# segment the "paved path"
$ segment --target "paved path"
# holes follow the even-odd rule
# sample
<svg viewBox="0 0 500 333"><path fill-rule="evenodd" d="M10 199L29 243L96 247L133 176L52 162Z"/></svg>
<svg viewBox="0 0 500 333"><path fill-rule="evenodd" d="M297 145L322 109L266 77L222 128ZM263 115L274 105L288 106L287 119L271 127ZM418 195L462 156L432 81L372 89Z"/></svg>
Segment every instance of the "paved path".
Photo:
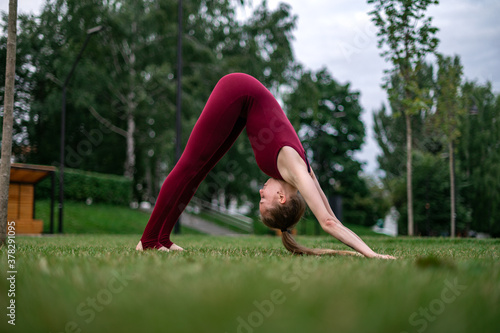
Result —
<svg viewBox="0 0 500 333"><path fill-rule="evenodd" d="M184 212L181 216L181 223L185 226L207 234L214 235L223 235L236 236L240 236L244 235L218 225L207 221L200 218L195 215L189 214Z"/></svg>

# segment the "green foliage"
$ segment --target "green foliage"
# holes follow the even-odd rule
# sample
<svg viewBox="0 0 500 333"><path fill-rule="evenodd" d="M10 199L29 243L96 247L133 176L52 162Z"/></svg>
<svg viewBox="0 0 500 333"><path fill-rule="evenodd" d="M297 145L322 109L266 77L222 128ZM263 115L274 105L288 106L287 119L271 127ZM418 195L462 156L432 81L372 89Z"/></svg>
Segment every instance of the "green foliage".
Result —
<svg viewBox="0 0 500 333"><path fill-rule="evenodd" d="M376 158L380 167L385 173L384 179L387 180L383 183L391 190L391 181L406 174L407 148L407 126L403 103L404 99L404 86L400 76L394 73L390 79L390 85L394 92L398 92L398 94L393 94L389 101L389 109L383 104L378 111L374 112L374 132L375 138L383 153ZM411 142L412 148L422 151L428 151L435 154L441 151L443 143L439 136L427 124L427 119L429 107L419 109L414 115L409 115L412 132ZM434 92L435 84L433 76L433 66L429 64L422 64L418 69L416 86L420 92L426 91L426 99L430 106L432 103L431 94Z"/></svg>
<svg viewBox="0 0 500 333"><path fill-rule="evenodd" d="M360 169L360 163L352 159L353 153L361 148L365 135L365 129L360 117L362 109L358 101L360 93L351 91L349 84L341 85L335 81L327 70L323 69L316 73L304 72L295 89L286 101L288 116L298 132L304 147L308 152L311 164L316 172L320 183L331 189L333 181L338 182L336 187L349 186L345 182L349 181L349 177L343 177L344 171L351 170L355 175ZM333 194L332 189L324 193Z"/></svg>
<svg viewBox="0 0 500 333"><path fill-rule="evenodd" d="M380 53L387 61L392 63L394 67L387 71L384 86L387 90L390 102L398 101L400 107L396 110L406 115L415 115L426 109L431 108L427 89L419 84L419 74L423 72L421 67L425 66L424 60L427 55L434 53L440 41L435 36L439 28L432 27L432 17L426 17L426 10L431 5L436 5L440 2L436 0L418 0L414 1L402 0L368 0L368 4L375 4L375 8L369 14L377 28L378 44L378 48L388 47Z"/></svg>
<svg viewBox="0 0 500 333"><path fill-rule="evenodd" d="M96 172L130 175L130 168L134 169L134 198L153 201L163 180L175 163L175 113L177 42L177 16L178 0L160 0L146 1L48 0L39 16L20 16L18 59L19 72L16 89L27 102L17 103L16 126L17 144L15 152L18 161L50 165L59 160L61 86L86 38L86 30L102 24L106 29L91 38L68 86L66 132L66 166ZM246 1L183 1L183 14L182 147L185 143L211 91L220 77L230 72L245 72L256 77L276 93L280 85L290 82L294 60L291 45L292 33L297 21L289 5L281 4L276 10L270 10L265 2L258 6L250 19L244 23L236 19L236 9L246 5ZM227 193L227 198L234 197L243 200L256 192L249 183L262 180L256 164L247 161L251 149L246 139L242 137L229 154L219 164L214 171L215 175L231 170L231 165L237 163L245 169L244 187L234 181L238 174L222 184L220 191ZM92 108L106 121L122 131L112 131L88 111ZM132 140L126 141L126 133L133 134ZM0 59L5 55L0 47ZM135 163L131 166L129 156Z"/></svg>
<svg viewBox="0 0 500 333"><path fill-rule="evenodd" d="M471 210L471 223L468 227L473 230L487 232L500 237L500 99L500 95L494 94L490 83L482 85L472 82L466 82L461 88L464 108L470 112L461 116L458 129L461 134L457 147L457 157L463 183L461 193L465 200L466 207Z"/></svg>
<svg viewBox="0 0 500 333"><path fill-rule="evenodd" d="M447 233L446 220L444 216L439 217L444 210L449 211L446 206L450 200L444 198L443 194L449 187L449 172L443 172L450 154L447 148L447 140L453 137L456 143L457 231L463 235L469 230L480 231L498 235L500 229L498 210L500 204L499 191L499 171L497 167L500 159L498 152L500 147L498 133L499 97L492 93L490 84L481 85L471 82L460 84L459 75L461 68L458 59L443 58L442 68L436 80L426 79L427 84L433 88L437 107L435 113L423 112L417 117L411 117L414 130L413 144L417 151L415 156L426 156L428 167L431 160L441 161L434 168L426 167L429 177L415 176L418 180L414 180L415 192L430 179L436 183L431 186L427 195L431 198L429 211L422 209L427 201L422 201L422 194L415 194L415 222L422 235L428 234L426 229L418 226L427 221L427 214L435 207L440 207L440 211L430 214L430 234ZM381 169L385 171L384 186L391 192L393 202L401 213L401 220L405 217L405 166L404 146L405 125L402 117L394 117L383 107L374 116L375 137L383 153L378 159ZM415 174L420 174L423 166L415 162ZM400 233L404 233L407 227L400 223L399 227ZM391 102L393 113L396 108ZM446 184L446 189L441 188Z"/></svg>
<svg viewBox="0 0 500 333"><path fill-rule="evenodd" d="M200 87L202 93L199 98L204 103L214 85L221 76L230 72L245 72L257 78L277 96L279 87L284 84L291 84L292 78L290 74L294 65L294 59L291 46L292 32L296 24L296 16L292 15L290 6L282 3L275 11L271 11L267 8L267 4L263 1L255 10L248 22L238 23L231 17L227 20L220 19L221 24L228 22L225 28L221 27L220 36L209 36L208 43L217 53L218 65L221 70L209 85ZM257 200L258 196L257 190L267 177L258 168L253 157L253 152L245 135L241 135L232 147L208 175L206 179L200 186L196 195L209 200L216 198L220 200L220 193L224 195L227 204L230 199L236 199L240 202L245 202ZM199 105L196 115L201 112L203 105ZM206 43L206 39L201 39L200 43ZM212 29L211 25L203 29ZM190 127L187 132L191 131Z"/></svg>
<svg viewBox="0 0 500 333"><path fill-rule="evenodd" d="M342 85L335 81L326 68L316 72L302 71L292 93L285 99L287 115L297 131L304 147L308 154L308 158L322 188L328 198L339 193L343 198L343 219L347 222L364 225L373 225L378 217L373 216L373 203L369 197L369 191L364 179L360 178L361 168L361 163L353 159L354 153L360 149L365 137L365 129L361 119L362 108L359 103L359 92L352 91L349 84Z"/></svg>
<svg viewBox="0 0 500 333"><path fill-rule="evenodd" d="M379 38L379 46L386 44L393 48L392 52L388 50L381 54L389 58L386 60L400 59L408 57L417 61L426 55L426 51L432 51L437 45L438 41L433 35L437 32L437 28L431 26L432 17L425 17L425 12L428 6L440 4L438 0L433 0L405 1L407 0L368 0L368 4L375 4L375 9L369 13L373 18L374 23L381 29L378 34ZM404 45L404 41L411 41L414 45ZM413 53L406 53L409 51Z"/></svg>
<svg viewBox="0 0 500 333"><path fill-rule="evenodd" d="M428 89L420 84L421 80L419 76L425 66L424 61L426 55L434 53L439 41L434 35L438 29L431 26L432 18L425 15L428 6L440 3L436 0L368 0L368 4L375 4L374 10L369 13L378 30L379 48L388 47L380 54L393 64L393 69L387 70L384 87L388 93L389 100L393 105L397 104L398 108L393 109L393 114L401 113L405 116L406 132L406 163L408 222L408 234L413 236L414 230L413 204L412 155L413 144L412 117L430 109L431 105Z"/></svg>
<svg viewBox="0 0 500 333"><path fill-rule="evenodd" d="M447 160L426 152L414 151L414 192L415 234L427 236L443 236L449 234L450 212L450 194L449 174ZM398 222L398 232L401 234L406 234L406 223L407 217L405 183L404 179L400 178L393 186L398 189L393 192L393 199L400 214L400 218ZM463 220L463 216L459 216L458 219Z"/></svg>
<svg viewBox="0 0 500 333"><path fill-rule="evenodd" d="M131 180L121 176L106 174L102 174L66 168L64 174L64 189L65 199L81 202L85 202L89 198L92 202L101 203L107 203L128 206L132 198L131 188ZM45 199L50 197L51 185L52 187L50 178L46 178L36 186L37 199ZM58 182L60 173L56 172L56 191L59 187Z"/></svg>
<svg viewBox="0 0 500 333"><path fill-rule="evenodd" d="M466 110L461 104L459 93L462 78L463 68L460 62L458 55L453 58L440 55L438 58L438 70L436 83L437 85L436 91L437 95L437 106L435 115L431 119L436 127L440 129L445 135L448 141L453 141L459 137L460 133L458 129L458 123L465 114Z"/></svg>
<svg viewBox="0 0 500 333"><path fill-rule="evenodd" d="M402 75L407 84L411 83L410 77L411 73L415 72L417 66L421 64L426 55L435 51L439 42L435 35L438 30L438 28L432 26L432 17L426 17L426 11L429 6L439 4L439 0L416 0L412 1L404 0L367 0L368 4L374 4L375 8L368 14L372 16L372 20L379 29L377 35L379 38L378 43L379 49L385 45L389 48L380 53L386 60L392 62L395 66L394 70ZM406 89L411 89L411 87L406 87Z"/></svg>
<svg viewBox="0 0 500 333"><path fill-rule="evenodd" d="M14 118L13 127L13 139L12 145L13 157L21 153L21 147L28 144L28 138L26 130L26 126L29 122L28 111L31 103L30 94L30 90L33 84L31 81L31 69L27 67L16 66L15 73L15 80L13 118ZM4 86L6 78L7 46L8 13L1 12L2 16L2 21L0 21L0 27L1 31L0 40L0 113L3 121L4 97ZM17 37L16 44L16 64L28 62L30 55L25 48L21 47L22 41ZM18 20L18 24L23 24L28 18L24 15L19 15ZM3 128L0 128L0 133L2 132Z"/></svg>
<svg viewBox="0 0 500 333"><path fill-rule="evenodd" d="M18 40L18 65L17 89L20 93L16 106L18 111L16 159L21 162L54 165L59 161L61 87L87 37L87 29L100 25L106 29L91 37L68 85L66 131L66 167L108 174L133 176L132 188L134 199L153 202L165 177L175 164L175 116L178 0L157 0L147 1L47 0L39 16L27 15L20 17ZM298 100L301 95L324 117L321 122L329 131L336 127L337 135L320 134L304 145L313 155L312 160L320 169L317 173L329 194L334 191L330 182L335 181L343 195L347 217L351 212L353 222L371 224L374 218L367 186L358 176L362 166L352 156L363 142L365 133L359 117L361 109L357 100L359 93L350 91L349 85L340 85L325 71L312 74L318 82L308 82L300 76L304 72L294 59L291 43L297 20L290 5L282 4L270 11L266 0L259 5L247 21L236 20L236 12L247 5L247 1L188 1L183 1L182 147L185 143L211 91L220 77L230 72L245 72L256 77L280 99L284 87L290 88ZM206 199L250 201L257 197L258 186L265 178L254 161L248 140L242 135L201 185L197 194ZM298 90L317 84L318 94L309 96ZM92 196L96 200L96 194L84 192L78 200ZM338 107L335 115L346 114L341 117L332 117L331 106ZM302 120L295 115L295 124L298 129ZM294 109L286 110L292 118ZM93 108L101 118L90 112ZM305 119L310 127L312 119ZM313 140L318 140L316 149ZM355 215L362 210L362 216Z"/></svg>
<svg viewBox="0 0 500 333"><path fill-rule="evenodd" d="M345 221L351 223L364 226L373 226L377 221L384 218L390 210L391 204L390 196L387 190L377 181L368 177L363 177L361 180L365 182L368 189L368 195L362 195L358 192L353 194L352 198L348 197L344 210L347 210L345 214Z"/></svg>
<svg viewBox="0 0 500 333"><path fill-rule="evenodd" d="M383 104L380 110L373 112L374 124L374 135L377 142L382 151L381 155L377 156L377 160L379 164L380 169L385 172L385 179L390 180L399 177L404 174L406 158L406 148L405 144L406 134L406 130L405 119L402 117L396 117L392 115Z"/></svg>

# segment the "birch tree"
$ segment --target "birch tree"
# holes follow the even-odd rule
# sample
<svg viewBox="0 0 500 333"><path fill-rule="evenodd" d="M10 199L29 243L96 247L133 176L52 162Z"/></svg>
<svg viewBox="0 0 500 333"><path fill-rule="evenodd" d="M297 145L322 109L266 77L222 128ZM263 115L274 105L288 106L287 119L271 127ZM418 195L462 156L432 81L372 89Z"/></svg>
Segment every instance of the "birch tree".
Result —
<svg viewBox="0 0 500 333"><path fill-rule="evenodd" d="M414 235L413 200L412 175L412 116L428 106L424 99L425 92L419 90L417 73L422 65L426 55L435 52L439 41L435 36L438 29L432 26L432 18L426 16L426 10L431 5L436 5L440 2L436 0L367 0L368 4L374 4L375 8L369 13L378 30L377 34L378 38L378 48L386 47L381 54L387 61L392 63L393 68L386 71L387 76L384 86L388 93L389 99L400 98L401 109L400 113L405 117L406 131L406 151L407 159L406 163L407 179L408 235ZM395 91L389 82L392 74L399 76L402 83L403 91Z"/></svg>
<svg viewBox="0 0 500 333"><path fill-rule="evenodd" d="M455 155L454 150L455 142L460 135L458 124L459 120L466 111L460 104L459 91L463 69L458 56L453 58L449 57L439 56L438 61L439 66L437 80L437 110L434 116L435 125L442 131L447 141L449 156L450 188L450 236L455 238L456 224L455 218L456 214L455 163Z"/></svg>

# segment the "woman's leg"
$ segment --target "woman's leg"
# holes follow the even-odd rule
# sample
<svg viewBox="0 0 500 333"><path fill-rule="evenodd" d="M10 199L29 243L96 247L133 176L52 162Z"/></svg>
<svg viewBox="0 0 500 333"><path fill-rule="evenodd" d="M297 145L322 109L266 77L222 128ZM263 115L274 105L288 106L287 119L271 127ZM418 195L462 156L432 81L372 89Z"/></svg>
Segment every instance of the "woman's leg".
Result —
<svg viewBox="0 0 500 333"><path fill-rule="evenodd" d="M238 119L232 131L226 140L214 154L191 180L186 179L186 183L181 195L176 198L171 210L166 219L166 221L173 221L173 223L164 223L159 235L158 242L169 249L172 244L170 240L170 235L175 224L181 214L195 193L200 184L206 177L209 172L225 154L233 144L245 126L246 118L238 118Z"/></svg>
<svg viewBox="0 0 500 333"><path fill-rule="evenodd" d="M232 145L245 126L245 118L247 110L251 104L251 100L245 92L245 85L240 81L245 78L237 74L230 74L221 79L214 89L203 111L193 129L183 154L163 184L152 214L141 239L143 248L159 248L163 246L170 247L172 243L169 238L171 232L178 218L189 202L201 182Z"/></svg>

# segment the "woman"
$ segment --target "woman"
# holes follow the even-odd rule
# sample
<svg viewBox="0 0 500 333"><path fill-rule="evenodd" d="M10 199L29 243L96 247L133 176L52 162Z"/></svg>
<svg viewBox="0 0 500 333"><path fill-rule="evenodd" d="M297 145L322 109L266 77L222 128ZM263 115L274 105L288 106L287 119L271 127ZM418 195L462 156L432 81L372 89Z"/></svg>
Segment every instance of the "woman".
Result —
<svg viewBox="0 0 500 333"><path fill-rule="evenodd" d="M305 210L304 198L324 230L366 257L395 258L375 253L355 234L341 224L334 214L307 160L304 150L296 133L275 98L258 80L246 74L236 73L224 76L217 84L210 96L205 107L193 129L183 154L163 184L152 214L136 250L155 249L163 251L184 250L170 241L170 234L178 218L189 202L203 179L228 150L245 127L255 155L257 163L261 170L271 177L260 191L261 198L259 207L263 222L269 227L282 230L282 242L288 250L295 253L357 255L350 251L338 251L323 249L308 249L297 244L288 231L298 222Z"/></svg>

